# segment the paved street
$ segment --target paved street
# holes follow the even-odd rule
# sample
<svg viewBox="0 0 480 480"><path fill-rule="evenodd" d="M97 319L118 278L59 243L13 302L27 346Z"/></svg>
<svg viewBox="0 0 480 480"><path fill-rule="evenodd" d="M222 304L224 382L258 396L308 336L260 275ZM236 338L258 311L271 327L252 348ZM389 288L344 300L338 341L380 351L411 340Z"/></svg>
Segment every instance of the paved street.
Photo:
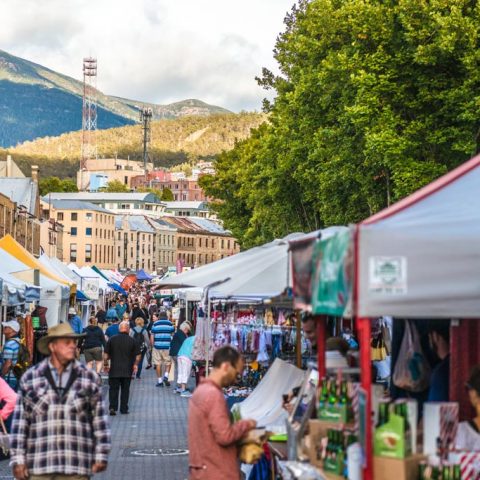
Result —
<svg viewBox="0 0 480 480"><path fill-rule="evenodd" d="M98 480L116 479L133 480L160 478L167 478L171 480L182 480L187 478L188 472L188 458L186 454L187 444L187 427L186 423L188 400L172 393L172 387L155 388L155 375L153 370L143 372L141 381L132 381L130 408L131 412L128 416L118 414L114 417L110 417L113 442L108 471L104 474L95 476ZM0 479L12 479L8 465L8 461L1 461L0 466ZM173 453L164 450L177 449L184 451L184 455L160 455L160 449L167 453Z"/></svg>

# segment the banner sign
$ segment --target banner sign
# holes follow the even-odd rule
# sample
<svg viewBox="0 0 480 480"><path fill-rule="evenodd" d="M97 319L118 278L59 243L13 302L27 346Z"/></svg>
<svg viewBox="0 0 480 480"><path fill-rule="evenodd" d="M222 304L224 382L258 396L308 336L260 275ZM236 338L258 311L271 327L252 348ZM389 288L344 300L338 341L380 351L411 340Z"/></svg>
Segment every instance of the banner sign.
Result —
<svg viewBox="0 0 480 480"><path fill-rule="evenodd" d="M81 282L81 291L86 295L92 300L99 300L99 279L94 277L82 277Z"/></svg>

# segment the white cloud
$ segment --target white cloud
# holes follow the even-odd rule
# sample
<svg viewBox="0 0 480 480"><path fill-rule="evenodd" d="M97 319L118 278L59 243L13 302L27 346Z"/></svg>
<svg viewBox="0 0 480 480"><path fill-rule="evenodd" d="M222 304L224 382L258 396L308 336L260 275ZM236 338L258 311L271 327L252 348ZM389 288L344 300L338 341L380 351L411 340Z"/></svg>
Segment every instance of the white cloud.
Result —
<svg viewBox="0 0 480 480"><path fill-rule="evenodd" d="M237 111L259 109L266 92L257 85L254 76L261 74L261 67L276 68L272 52L277 34L283 30L283 18L295 0L41 0L1 0L0 5L1 22L0 43L2 49L76 78L81 78L82 57L92 55L98 58L98 87L108 94L157 103L167 103L188 98L196 98Z"/></svg>

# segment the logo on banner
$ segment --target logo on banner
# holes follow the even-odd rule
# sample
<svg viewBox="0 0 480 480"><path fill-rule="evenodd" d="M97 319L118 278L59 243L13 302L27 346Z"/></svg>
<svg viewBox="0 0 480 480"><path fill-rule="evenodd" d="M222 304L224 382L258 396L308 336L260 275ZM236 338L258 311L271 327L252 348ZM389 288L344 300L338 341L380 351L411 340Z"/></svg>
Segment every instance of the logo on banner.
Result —
<svg viewBox="0 0 480 480"><path fill-rule="evenodd" d="M82 291L92 300L98 300L99 296L99 279L97 278L83 278L82 281Z"/></svg>
<svg viewBox="0 0 480 480"><path fill-rule="evenodd" d="M390 257L382 256L374 256L369 258L369 292L387 295L402 295L407 293L407 259L403 256L394 256Z"/></svg>

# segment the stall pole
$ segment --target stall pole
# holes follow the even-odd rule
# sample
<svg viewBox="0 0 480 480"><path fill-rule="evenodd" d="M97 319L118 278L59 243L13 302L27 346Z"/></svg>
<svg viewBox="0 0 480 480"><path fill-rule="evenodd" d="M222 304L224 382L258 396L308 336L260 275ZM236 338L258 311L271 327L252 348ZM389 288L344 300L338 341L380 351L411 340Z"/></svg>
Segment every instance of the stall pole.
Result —
<svg viewBox="0 0 480 480"><path fill-rule="evenodd" d="M295 314L296 322L296 366L299 368L303 367L302 366L302 330L300 312L297 310Z"/></svg>
<svg viewBox="0 0 480 480"><path fill-rule="evenodd" d="M205 377L209 377L209 354L210 350L211 334L211 300L209 295L208 297L207 318L207 332L206 353L206 366Z"/></svg>
<svg viewBox="0 0 480 480"><path fill-rule="evenodd" d="M320 379L326 377L326 362L325 358L326 344L326 322L324 316L316 316L315 319L316 323L317 351L317 361L319 376Z"/></svg>

